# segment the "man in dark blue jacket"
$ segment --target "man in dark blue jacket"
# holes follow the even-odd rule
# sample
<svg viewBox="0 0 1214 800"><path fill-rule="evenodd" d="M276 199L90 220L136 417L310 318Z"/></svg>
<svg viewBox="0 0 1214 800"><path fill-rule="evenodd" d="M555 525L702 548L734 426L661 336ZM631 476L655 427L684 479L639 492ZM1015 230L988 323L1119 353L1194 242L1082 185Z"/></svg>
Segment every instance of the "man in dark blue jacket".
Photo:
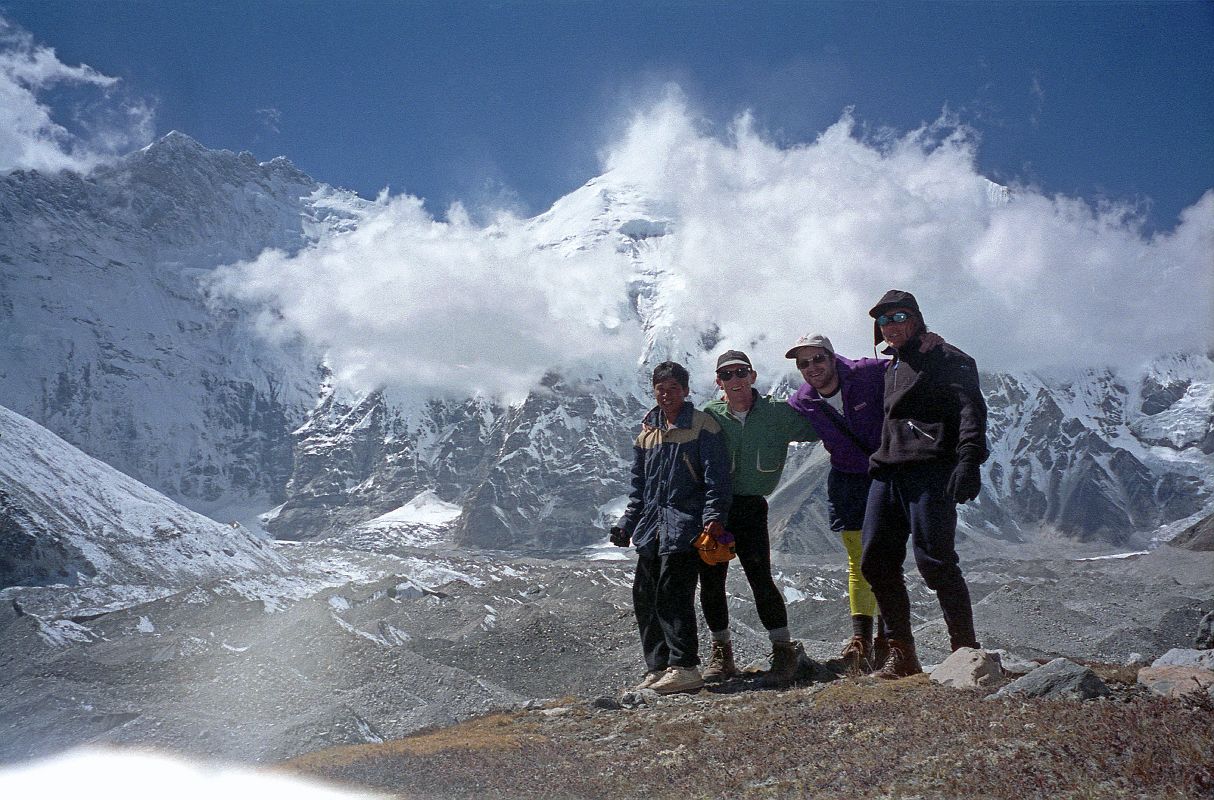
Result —
<svg viewBox="0 0 1214 800"><path fill-rule="evenodd" d="M884 415L879 446L870 459L872 481L864 517L862 570L876 596L889 632L889 656L876 674L883 678L896 678L921 672L911 631L910 606L902 569L908 538L912 541L916 564L928 587L935 591L944 616L952 648L977 647L971 600L955 548L956 505L977 498L981 485L980 465L987 459L986 422L987 414L974 359L949 344L921 353L920 340L927 329L915 298L910 292L891 290L872 309L875 343L885 342L894 359L884 378Z"/></svg>
<svg viewBox="0 0 1214 800"><path fill-rule="evenodd" d="M732 495L730 468L723 432L717 421L688 402L689 378L688 370L674 362L663 362L654 369L652 379L657 406L646 418L646 424L635 442L629 502L617 526L611 529L611 541L619 546L635 545L638 557L633 589L633 603L648 672L637 688L650 688L661 694L698 690L705 684L698 668L698 635L694 601L701 559L692 542L703 529L715 537L723 536Z"/></svg>

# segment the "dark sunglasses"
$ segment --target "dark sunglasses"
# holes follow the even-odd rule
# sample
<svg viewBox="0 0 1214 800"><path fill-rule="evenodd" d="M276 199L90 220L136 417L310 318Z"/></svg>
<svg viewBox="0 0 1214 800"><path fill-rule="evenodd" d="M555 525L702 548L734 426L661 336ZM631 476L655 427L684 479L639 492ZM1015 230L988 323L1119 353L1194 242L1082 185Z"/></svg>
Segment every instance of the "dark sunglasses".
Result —
<svg viewBox="0 0 1214 800"><path fill-rule="evenodd" d="M797 359L796 362L797 369L804 369L808 367L812 364L819 364L824 363L827 359L829 355L822 353L807 358Z"/></svg>
<svg viewBox="0 0 1214 800"><path fill-rule="evenodd" d="M732 371L728 369L718 370L716 374L719 380L726 381L735 378L747 378L751 373L751 369L747 367L740 367Z"/></svg>
<svg viewBox="0 0 1214 800"><path fill-rule="evenodd" d="M899 311L892 314L883 314L878 317L876 321L878 326L884 326L893 323L902 323L912 318L914 315L908 312Z"/></svg>

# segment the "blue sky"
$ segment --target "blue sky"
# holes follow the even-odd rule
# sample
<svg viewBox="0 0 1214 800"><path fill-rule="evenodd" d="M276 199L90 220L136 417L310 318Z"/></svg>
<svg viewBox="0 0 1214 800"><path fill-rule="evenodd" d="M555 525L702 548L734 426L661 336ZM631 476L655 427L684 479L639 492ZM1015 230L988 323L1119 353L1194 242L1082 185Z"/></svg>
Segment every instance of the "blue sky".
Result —
<svg viewBox="0 0 1214 800"><path fill-rule="evenodd" d="M146 131L157 135L178 128L210 147L252 151L261 160L284 154L315 178L371 196L385 186L422 197L436 214L457 198L472 206L508 203L524 214L535 214L601 170L601 152L622 130L632 113L676 82L697 114L723 133L737 113L751 110L760 133L779 144L811 142L850 106L861 126L906 132L950 110L980 133L977 168L989 178L1098 202L1111 200L1139 205L1148 229L1175 227L1178 213L1214 185L1214 3L1167 3L485 2L91 2L0 0L0 15L72 67L82 64L121 82L108 90L147 107ZM42 95L60 124L79 134L68 108L74 93L60 88Z"/></svg>

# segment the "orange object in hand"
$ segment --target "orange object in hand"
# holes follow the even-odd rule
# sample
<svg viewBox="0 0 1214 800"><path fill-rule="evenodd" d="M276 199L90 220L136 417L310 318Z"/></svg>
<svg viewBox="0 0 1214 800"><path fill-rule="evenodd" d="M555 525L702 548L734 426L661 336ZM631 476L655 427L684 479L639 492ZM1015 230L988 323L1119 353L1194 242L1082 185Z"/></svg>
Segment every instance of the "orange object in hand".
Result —
<svg viewBox="0 0 1214 800"><path fill-rule="evenodd" d="M711 565L726 563L736 556L735 540L732 534L725 530L718 521L709 522L693 542L701 558L706 564Z"/></svg>

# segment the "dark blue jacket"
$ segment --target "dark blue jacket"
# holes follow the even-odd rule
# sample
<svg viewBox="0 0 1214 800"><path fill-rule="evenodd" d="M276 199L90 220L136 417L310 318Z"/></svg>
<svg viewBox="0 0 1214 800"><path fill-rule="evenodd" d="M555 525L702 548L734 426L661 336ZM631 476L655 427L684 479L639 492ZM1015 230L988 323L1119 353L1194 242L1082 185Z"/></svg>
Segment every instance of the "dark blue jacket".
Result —
<svg viewBox="0 0 1214 800"><path fill-rule="evenodd" d="M619 522L638 550L648 555L663 555L694 550L693 541L706 523L715 520L725 523L731 502L732 490L728 453L720 424L707 414L686 401L674 426L667 428L658 408L645 417L646 426L635 440L629 504Z"/></svg>
<svg viewBox="0 0 1214 800"><path fill-rule="evenodd" d="M982 464L989 455L986 436L987 409L981 390L976 364L970 356L953 346L945 344L926 353L919 352L919 341L916 337L897 351L895 360L886 373L883 429L880 446L872 456L870 474L878 476L903 465L931 463L953 465L961 461Z"/></svg>
<svg viewBox="0 0 1214 800"><path fill-rule="evenodd" d="M835 360L844 410L842 417L810 384L804 383L787 401L799 413L810 421L830 455L832 467L846 473L863 474L868 472L870 455L879 448L884 415L883 402L886 369L891 362L887 360L867 358L852 360L836 355ZM862 449L853 439L844 433L840 423L844 423L866 447Z"/></svg>

